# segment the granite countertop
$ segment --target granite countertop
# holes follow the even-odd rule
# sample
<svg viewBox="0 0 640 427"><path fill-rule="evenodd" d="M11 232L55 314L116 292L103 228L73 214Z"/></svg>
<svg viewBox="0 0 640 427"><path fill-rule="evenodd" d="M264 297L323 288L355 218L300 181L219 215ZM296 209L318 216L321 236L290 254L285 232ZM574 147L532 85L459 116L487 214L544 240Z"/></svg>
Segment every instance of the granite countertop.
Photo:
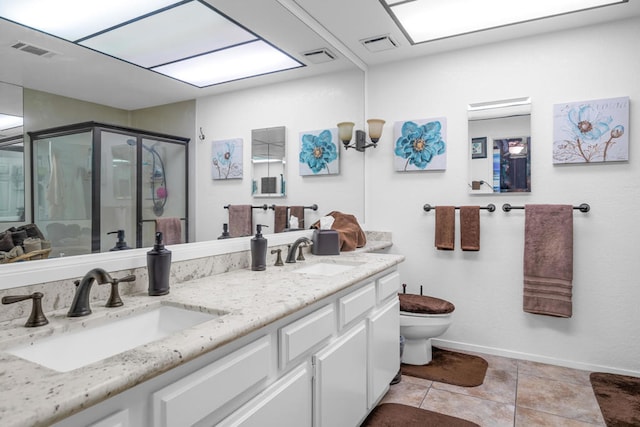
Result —
<svg viewBox="0 0 640 427"><path fill-rule="evenodd" d="M81 318L67 318L65 310L47 313L50 324L36 328L24 328L24 318L0 324L0 379L3 385L0 395L0 423L3 427L49 425L128 389L234 340L248 334L403 261L404 256L365 252L390 246L389 242L377 244L373 242L366 249L334 256L306 256L308 260L280 267L268 266L266 271L258 272L242 269L198 279L172 286L170 294L159 297L151 297L146 294L124 297L124 307L106 309L101 302L92 304L92 315ZM120 317L161 303L213 313L222 311L226 314L167 337L68 372L58 372L9 354L2 350L18 343L24 343L39 337L51 335L73 327L83 327L84 322L95 322L102 318ZM356 268L331 276L295 273L291 271L318 261L329 262L350 262L358 264Z"/></svg>

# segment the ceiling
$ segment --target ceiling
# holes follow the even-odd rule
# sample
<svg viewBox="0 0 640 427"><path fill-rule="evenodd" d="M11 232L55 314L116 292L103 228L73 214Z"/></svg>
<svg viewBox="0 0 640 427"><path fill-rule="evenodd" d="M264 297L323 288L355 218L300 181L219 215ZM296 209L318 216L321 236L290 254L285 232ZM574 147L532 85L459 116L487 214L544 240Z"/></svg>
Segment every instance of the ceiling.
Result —
<svg viewBox="0 0 640 427"><path fill-rule="evenodd" d="M308 66L301 68L204 88L199 88L115 59L51 36L0 19L0 81L42 91L124 109L131 110L198 98L215 94L344 70L359 68L363 70L375 65L536 34L640 16L640 0L630 0L626 3L557 17L540 21L535 21L412 46L377 0L204 0L219 10ZM398 44L397 48L373 53L359 41L381 35L388 35ZM336 56L336 60L313 65L302 53L326 47ZM52 57L41 57L11 48L18 40L54 52Z"/></svg>

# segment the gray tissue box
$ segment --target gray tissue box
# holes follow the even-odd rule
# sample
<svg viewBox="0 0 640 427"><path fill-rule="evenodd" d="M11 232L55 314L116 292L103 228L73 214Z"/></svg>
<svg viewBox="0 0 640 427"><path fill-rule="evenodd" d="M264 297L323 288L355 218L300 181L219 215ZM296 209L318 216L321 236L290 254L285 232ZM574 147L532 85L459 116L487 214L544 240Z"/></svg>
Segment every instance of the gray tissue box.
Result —
<svg viewBox="0 0 640 427"><path fill-rule="evenodd" d="M311 250L312 254L317 255L339 255L340 251L339 238L337 230L322 230L316 229L313 233L312 240L313 244Z"/></svg>

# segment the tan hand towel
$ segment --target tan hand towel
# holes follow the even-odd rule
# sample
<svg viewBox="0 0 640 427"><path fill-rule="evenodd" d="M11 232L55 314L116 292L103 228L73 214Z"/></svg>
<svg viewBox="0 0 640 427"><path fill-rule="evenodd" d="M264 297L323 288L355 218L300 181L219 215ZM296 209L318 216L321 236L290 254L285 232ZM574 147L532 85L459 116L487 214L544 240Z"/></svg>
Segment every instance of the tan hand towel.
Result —
<svg viewBox="0 0 640 427"><path fill-rule="evenodd" d="M454 250L455 226L455 206L436 206L435 211L436 211L435 220L435 245L438 250Z"/></svg>
<svg viewBox="0 0 640 427"><path fill-rule="evenodd" d="M298 228L303 229L305 228L304 223L304 207L302 206L293 206L289 207L289 212L290 216L294 216L298 218Z"/></svg>
<svg viewBox="0 0 640 427"><path fill-rule="evenodd" d="M571 205L525 205L525 232L523 310L526 312L567 318L572 316L573 243L573 210Z"/></svg>
<svg viewBox="0 0 640 427"><path fill-rule="evenodd" d="M231 205L228 207L229 213L229 231L230 237L239 237L252 235L252 230L253 226L252 221L252 205Z"/></svg>
<svg viewBox="0 0 640 427"><path fill-rule="evenodd" d="M181 223L179 218L167 217L169 218L156 218L156 232L162 232L163 238L163 243L166 245L177 244L182 243L182 238Z"/></svg>
<svg viewBox="0 0 640 427"><path fill-rule="evenodd" d="M462 206L460 209L460 229L461 249L464 251L480 251L480 206Z"/></svg>
<svg viewBox="0 0 640 427"><path fill-rule="evenodd" d="M274 232L279 233L283 232L286 227L287 229L287 210L288 210L287 206L274 206Z"/></svg>

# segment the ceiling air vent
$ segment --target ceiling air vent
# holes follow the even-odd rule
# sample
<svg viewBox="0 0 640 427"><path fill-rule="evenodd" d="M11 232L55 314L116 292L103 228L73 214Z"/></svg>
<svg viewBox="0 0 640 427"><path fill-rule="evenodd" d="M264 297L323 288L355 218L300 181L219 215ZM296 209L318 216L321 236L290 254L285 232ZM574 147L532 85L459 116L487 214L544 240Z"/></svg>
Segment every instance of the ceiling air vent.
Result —
<svg viewBox="0 0 640 427"><path fill-rule="evenodd" d="M377 36L365 39L359 41L371 52L376 52L393 49L398 47L398 43L393 40L389 35L384 35L380 36Z"/></svg>
<svg viewBox="0 0 640 427"><path fill-rule="evenodd" d="M27 43L21 41L17 41L19 42L14 43L11 47L16 49L22 51L38 56L46 58L50 58L56 55L56 53L52 51L43 48Z"/></svg>
<svg viewBox="0 0 640 427"><path fill-rule="evenodd" d="M311 63L318 64L332 61L336 59L336 56L326 48L321 48L323 49L318 49L306 52L303 53L304 57L310 61Z"/></svg>

